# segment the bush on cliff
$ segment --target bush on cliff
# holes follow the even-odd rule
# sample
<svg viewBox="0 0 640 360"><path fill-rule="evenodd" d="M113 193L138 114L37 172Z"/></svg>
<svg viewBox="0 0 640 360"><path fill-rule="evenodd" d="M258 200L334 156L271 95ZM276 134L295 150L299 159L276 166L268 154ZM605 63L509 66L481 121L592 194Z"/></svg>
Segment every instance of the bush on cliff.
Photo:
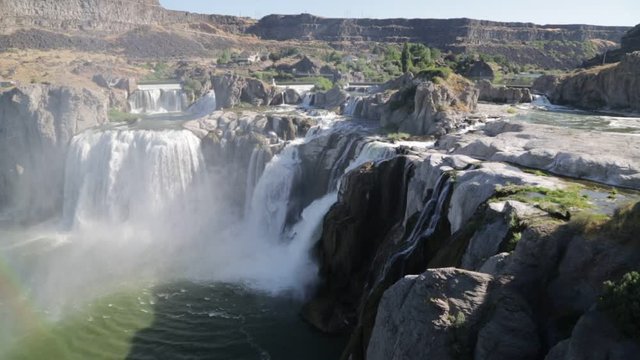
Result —
<svg viewBox="0 0 640 360"><path fill-rule="evenodd" d="M333 88L333 84L329 79L322 77L315 79L314 86L314 90L317 91L327 91Z"/></svg>
<svg viewBox="0 0 640 360"><path fill-rule="evenodd" d="M608 281L604 283L604 291L599 300L599 309L607 313L617 325L624 334L635 339L640 339L640 273L636 272L629 272L623 276L621 280L614 282Z"/></svg>

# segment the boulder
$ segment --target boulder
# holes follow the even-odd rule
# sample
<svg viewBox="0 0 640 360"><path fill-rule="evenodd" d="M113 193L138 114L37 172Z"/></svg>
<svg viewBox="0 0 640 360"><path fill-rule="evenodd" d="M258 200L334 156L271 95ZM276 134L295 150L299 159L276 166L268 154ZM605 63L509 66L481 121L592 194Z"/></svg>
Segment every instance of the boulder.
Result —
<svg viewBox="0 0 640 360"><path fill-rule="evenodd" d="M246 83L246 78L233 74L225 74L223 75L217 75L213 76L212 81L216 96L217 105L218 109L227 109L232 108L240 103L241 99Z"/></svg>
<svg viewBox="0 0 640 360"><path fill-rule="evenodd" d="M269 105L274 92L274 88L270 86L259 80L251 78L247 78L241 93L241 101L251 104L255 106L262 106Z"/></svg>
<svg viewBox="0 0 640 360"><path fill-rule="evenodd" d="M637 342L623 336L617 328L605 314L597 311L591 311L582 316L576 325L571 336L568 340L561 342L554 347L544 360L624 360L636 358L640 351L640 346Z"/></svg>
<svg viewBox="0 0 640 360"><path fill-rule="evenodd" d="M316 92L314 99L314 106L320 108L331 110L338 110L342 107L349 97L349 96L340 86L336 85L333 88L325 92Z"/></svg>
<svg viewBox="0 0 640 360"><path fill-rule="evenodd" d="M386 291L381 300L372 335L367 351L367 359L374 360L450 359L469 358L471 348L475 338L476 327L484 314L488 291L493 278L486 274L474 273L451 268L429 270L418 276L408 276L401 280Z"/></svg>

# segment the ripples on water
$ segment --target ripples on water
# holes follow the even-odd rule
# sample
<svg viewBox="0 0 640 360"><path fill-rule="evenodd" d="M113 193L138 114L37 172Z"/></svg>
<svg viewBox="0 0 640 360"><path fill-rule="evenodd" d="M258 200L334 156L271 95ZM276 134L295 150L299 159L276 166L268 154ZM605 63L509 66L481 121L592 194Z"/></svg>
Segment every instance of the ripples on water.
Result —
<svg viewBox="0 0 640 360"><path fill-rule="evenodd" d="M221 284L201 285L190 283L174 283L136 291L132 290L104 297L83 308L76 309L59 321L37 329L14 344L2 358L11 359L237 359L337 359L344 344L343 339L324 337L311 329L298 316L299 302L290 299L269 297L248 291L238 286Z"/></svg>

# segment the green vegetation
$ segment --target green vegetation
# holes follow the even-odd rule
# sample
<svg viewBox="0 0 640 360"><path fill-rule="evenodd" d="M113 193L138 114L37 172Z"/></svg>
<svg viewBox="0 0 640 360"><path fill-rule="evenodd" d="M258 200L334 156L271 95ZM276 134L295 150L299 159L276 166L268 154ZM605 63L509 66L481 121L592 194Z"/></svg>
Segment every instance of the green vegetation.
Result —
<svg viewBox="0 0 640 360"><path fill-rule="evenodd" d="M223 65L227 64L231 62L232 56L231 52L229 49L225 49L217 60L217 64Z"/></svg>
<svg viewBox="0 0 640 360"><path fill-rule="evenodd" d="M614 282L608 281L604 283L604 290L602 295L599 300L598 309L608 314L622 332L627 336L640 341L640 273L636 272L629 272L623 276L621 280Z"/></svg>
<svg viewBox="0 0 640 360"><path fill-rule="evenodd" d="M396 133L391 133L387 135L387 139L393 142L401 141L405 141L411 138L411 135L406 133L400 132L394 132Z"/></svg>
<svg viewBox="0 0 640 360"><path fill-rule="evenodd" d="M572 211L577 210L588 209L592 207L587 197L581 194L582 188L578 185L573 185L563 189L550 189L536 186L522 185L508 185L499 187L496 191L496 197L502 199L511 199L535 205L536 207L553 215L569 219Z"/></svg>
<svg viewBox="0 0 640 360"><path fill-rule="evenodd" d="M458 312L455 316L451 314L449 314L447 318L451 324L453 328L459 329L460 328L464 327L464 326L466 322L466 317L464 313L462 312Z"/></svg>
<svg viewBox="0 0 640 360"><path fill-rule="evenodd" d="M171 79L173 78L172 71L168 64L164 62L158 62L154 64L149 63L145 64L145 68L152 71L141 80L146 81L159 81Z"/></svg>
<svg viewBox="0 0 640 360"><path fill-rule="evenodd" d="M404 43L402 52L401 56L401 60L402 72L405 73L409 71L413 66L412 56L409 50L409 45L408 43Z"/></svg>
<svg viewBox="0 0 640 360"><path fill-rule="evenodd" d="M183 88L190 98L193 99L200 97L202 94L203 87L201 82L199 80L188 78L186 78L183 82Z"/></svg>
<svg viewBox="0 0 640 360"><path fill-rule="evenodd" d="M516 114L518 113L517 109L513 107L510 107L506 109L506 112L509 114Z"/></svg>
<svg viewBox="0 0 640 360"><path fill-rule="evenodd" d="M323 77L318 77L320 78L315 78L314 83L314 90L317 91L327 91L333 88L334 84L328 79Z"/></svg>
<svg viewBox="0 0 640 360"><path fill-rule="evenodd" d="M115 109L111 108L108 112L108 118L110 122L131 122L137 120L138 116L137 115L125 112Z"/></svg>

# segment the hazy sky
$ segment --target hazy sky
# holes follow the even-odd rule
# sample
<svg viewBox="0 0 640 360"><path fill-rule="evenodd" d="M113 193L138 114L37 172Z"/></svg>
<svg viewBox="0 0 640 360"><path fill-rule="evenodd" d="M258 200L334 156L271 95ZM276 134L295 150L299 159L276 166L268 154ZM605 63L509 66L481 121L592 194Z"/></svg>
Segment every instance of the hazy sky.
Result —
<svg viewBox="0 0 640 360"><path fill-rule="evenodd" d="M296 14L305 12L327 17L363 17L386 18L400 17L411 18L448 18L463 17L503 21L513 21L532 22L540 24L558 24L577 23L630 26L640 23L640 0L532 0L528 1L502 0L353 0L322 0L318 1L288 0L271 1L259 0L161 0L162 5L170 9L215 14L239 15L259 18L268 14Z"/></svg>

